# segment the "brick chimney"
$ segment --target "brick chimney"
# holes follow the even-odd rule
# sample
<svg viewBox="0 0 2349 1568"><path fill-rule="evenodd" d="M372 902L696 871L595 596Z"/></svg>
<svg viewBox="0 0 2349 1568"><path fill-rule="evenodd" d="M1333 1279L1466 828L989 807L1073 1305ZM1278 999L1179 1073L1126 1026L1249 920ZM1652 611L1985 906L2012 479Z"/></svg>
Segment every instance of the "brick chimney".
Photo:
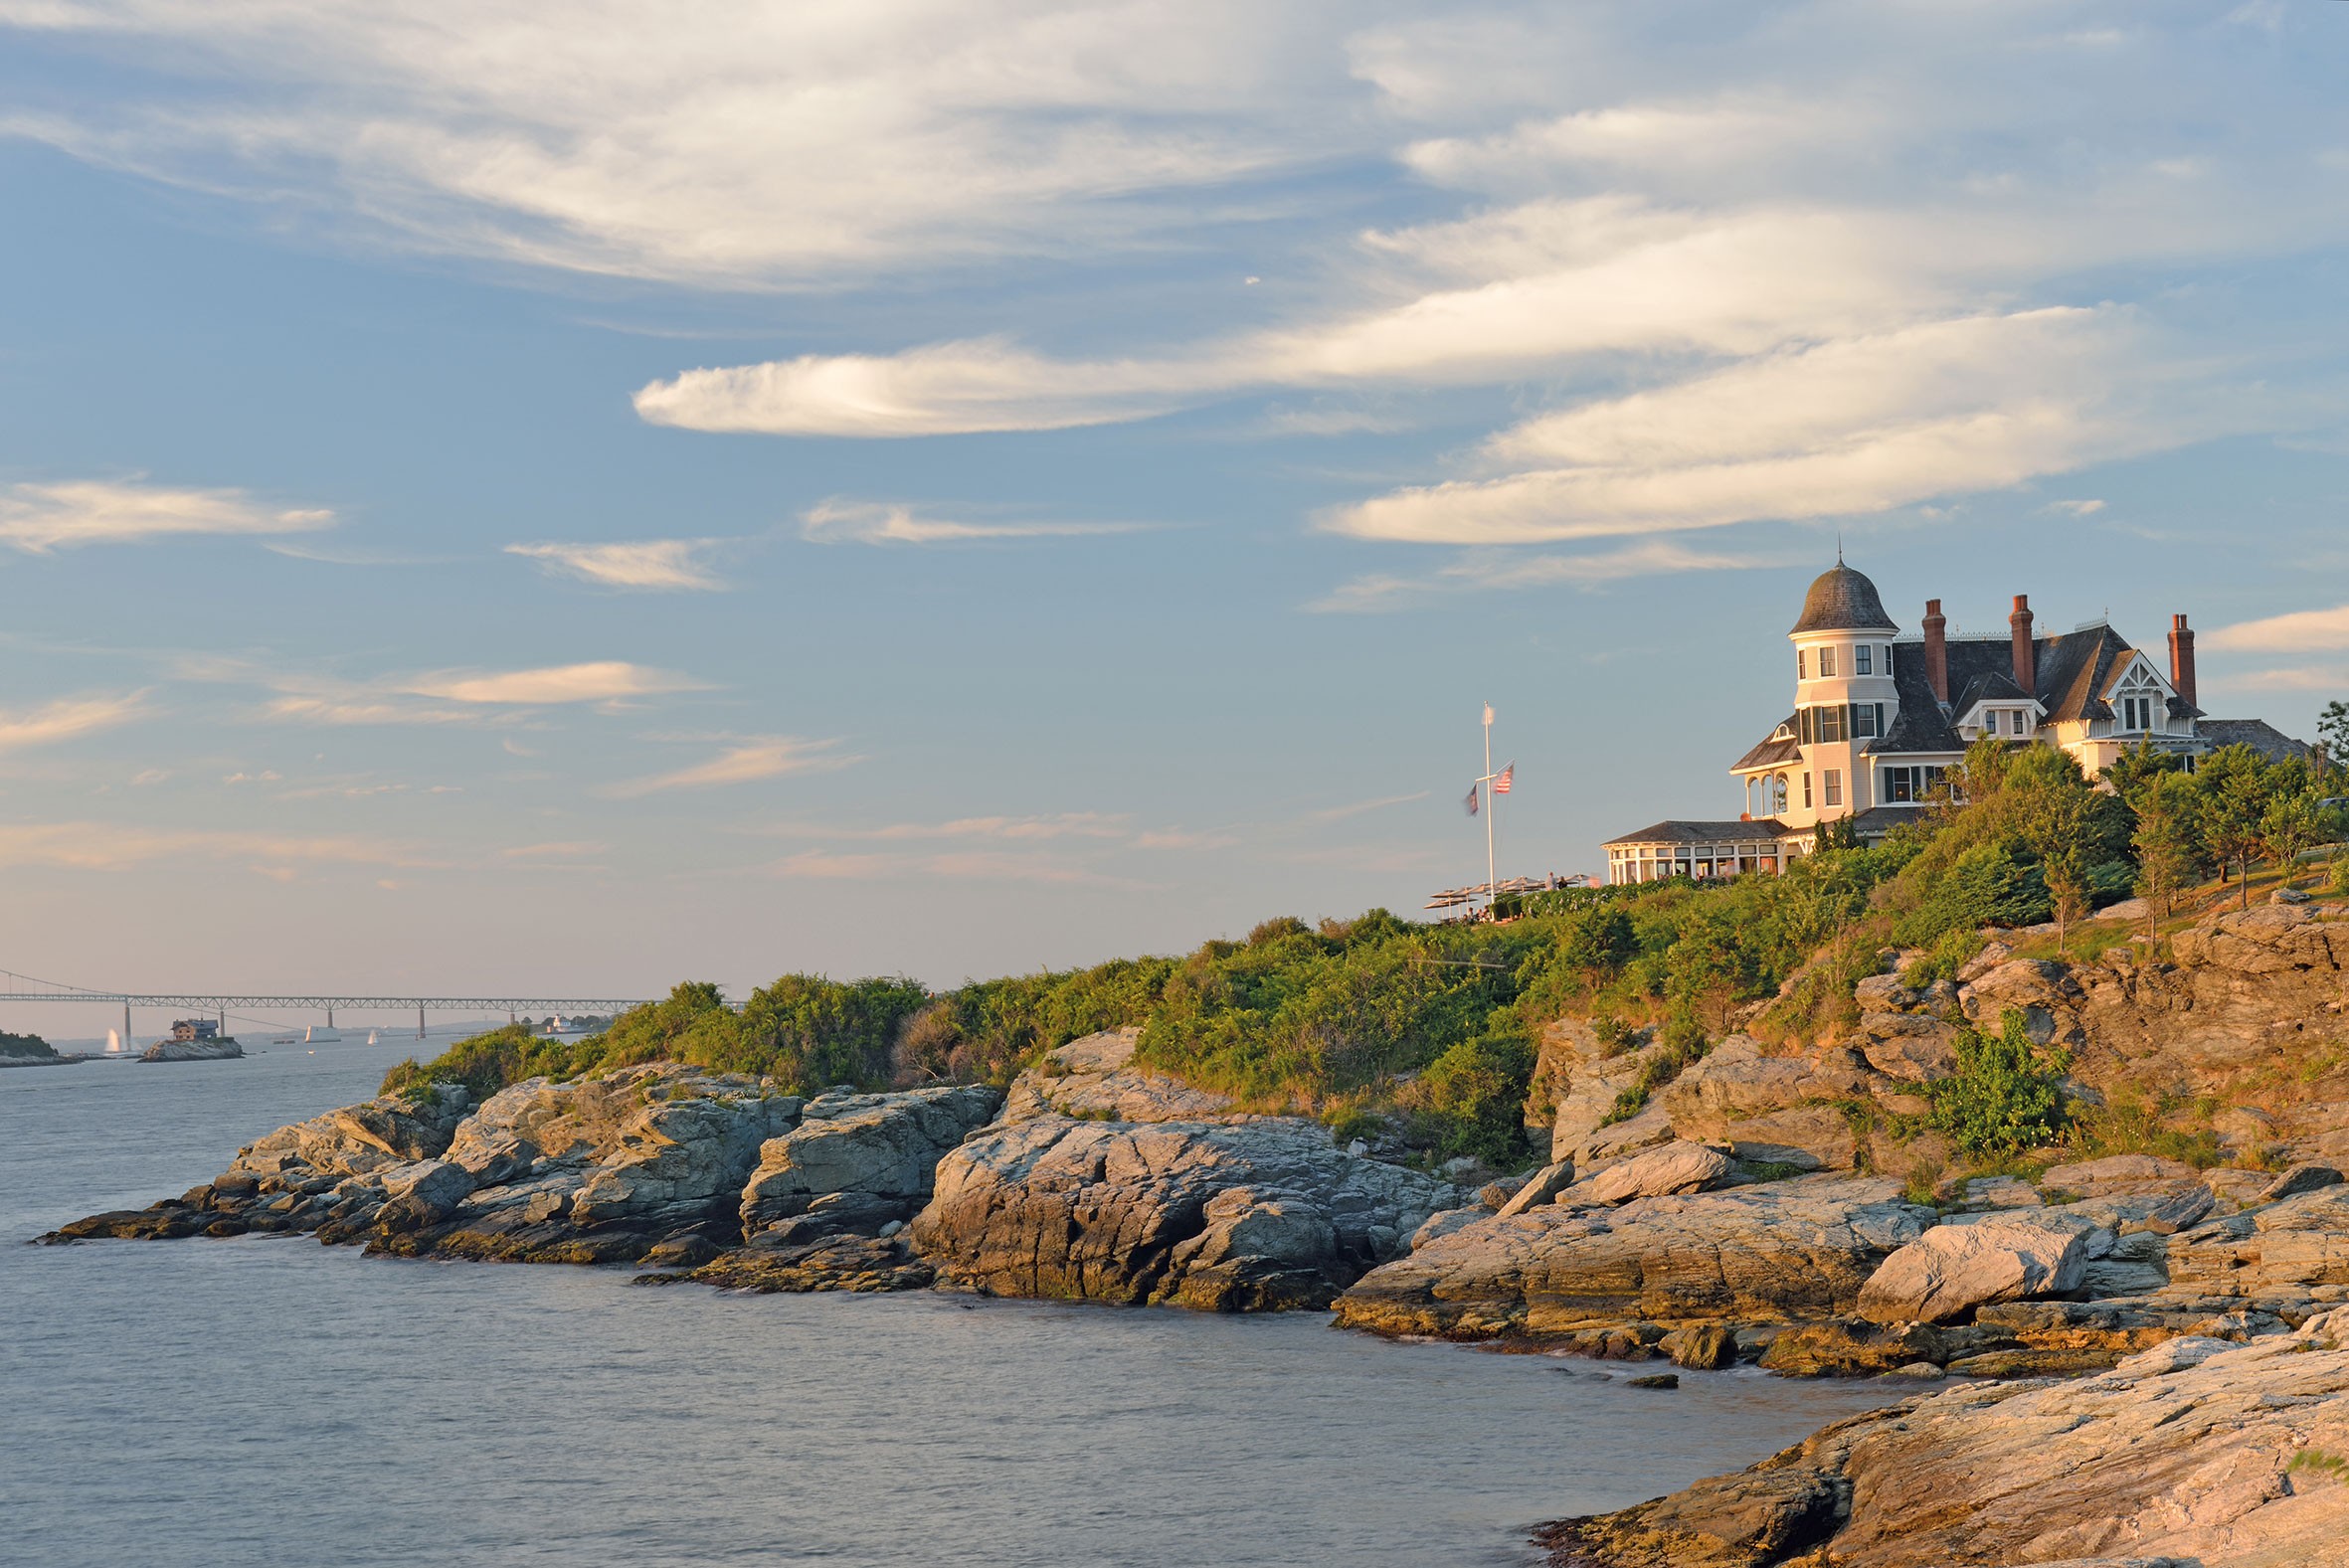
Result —
<svg viewBox="0 0 2349 1568"><path fill-rule="evenodd" d="M2196 672L2193 631L2188 627L2188 616L2184 613L2175 613L2169 635L2170 668L2171 682L2179 697L2190 706L2199 706L2196 697Z"/></svg>
<svg viewBox="0 0 2349 1568"><path fill-rule="evenodd" d="M1946 645L1946 619L1941 610L1941 601L1935 599L1927 601L1922 621L1924 663L1927 680L1937 702L1946 707L1950 701L1948 687Z"/></svg>
<svg viewBox="0 0 2349 1568"><path fill-rule="evenodd" d="M2034 617L2025 595L2015 595L2010 619L2012 637L2013 679L2026 695L2036 696L2034 639L2033 635Z"/></svg>

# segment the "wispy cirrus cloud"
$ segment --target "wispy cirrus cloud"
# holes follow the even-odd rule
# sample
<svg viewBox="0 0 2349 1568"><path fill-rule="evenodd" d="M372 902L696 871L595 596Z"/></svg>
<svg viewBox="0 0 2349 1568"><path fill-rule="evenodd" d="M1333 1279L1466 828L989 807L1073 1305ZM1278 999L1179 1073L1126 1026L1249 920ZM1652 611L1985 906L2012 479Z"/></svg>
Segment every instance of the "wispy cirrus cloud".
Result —
<svg viewBox="0 0 2349 1568"><path fill-rule="evenodd" d="M235 659L184 662L181 672L190 678L261 685L275 693L263 705L264 716L276 721L337 726L420 725L476 725L504 723L515 710L592 703L623 710L647 698L709 689L706 684L676 672L621 660L604 660L506 671L447 670L358 681L265 670Z"/></svg>
<svg viewBox="0 0 2349 1568"><path fill-rule="evenodd" d="M802 536L813 543L924 544L1097 535L1133 532L1143 525L1027 520L973 522L927 516L908 505L833 497L820 502L801 514Z"/></svg>
<svg viewBox="0 0 2349 1568"><path fill-rule="evenodd" d="M975 851L926 853L850 852L811 850L791 855L767 868L767 874L780 878L821 880L864 880L886 877L920 877L991 882L1028 883L1055 886L1082 886L1129 891L1147 890L1149 884L1107 873L1067 859L1029 853Z"/></svg>
<svg viewBox="0 0 2349 1568"><path fill-rule="evenodd" d="M608 588L654 592L721 591L727 586L712 570L705 557L725 541L706 538L680 538L595 544L542 542L506 545L505 553L538 562L550 575L562 576Z"/></svg>
<svg viewBox="0 0 2349 1568"><path fill-rule="evenodd" d="M757 830L769 836L813 837L851 841L889 841L974 838L1035 841L1065 838L1120 839L1132 833L1130 815L1094 812L1063 812L1026 815L990 815L965 817L933 822L901 822L862 827L797 823L778 824Z"/></svg>
<svg viewBox="0 0 2349 1568"><path fill-rule="evenodd" d="M445 672L410 678L399 688L409 694L473 704L527 706L609 701L707 689L703 684L678 673L625 661L606 660L501 672Z"/></svg>
<svg viewBox="0 0 2349 1568"><path fill-rule="evenodd" d="M28 710L0 711L0 753L49 745L123 725L148 713L147 690L124 693L92 695L59 699Z"/></svg>
<svg viewBox="0 0 2349 1568"><path fill-rule="evenodd" d="M0 866L44 866L83 870L121 870L172 860L246 860L275 867L298 863L432 867L447 864L445 859L420 846L366 836L298 835L228 829L175 829L83 820L28 823L0 823Z"/></svg>
<svg viewBox="0 0 2349 1568"><path fill-rule="evenodd" d="M1369 574L1346 582L1306 608L1316 611L1360 613L1394 610L1415 602L1468 592L1566 586L1589 587L1648 576L1761 568L1782 564L1777 560L1730 552L1699 551L1671 541L1650 541L1611 550L1572 555L1536 554L1490 548L1470 551L1427 575Z"/></svg>
<svg viewBox="0 0 2349 1568"><path fill-rule="evenodd" d="M813 740L790 737L769 737L746 740L703 762L685 768L606 785L597 792L611 798L632 799L669 791L711 788L759 782L798 774L831 771L851 766L862 759L835 751L839 743L833 739Z"/></svg>
<svg viewBox="0 0 2349 1568"><path fill-rule="evenodd" d="M0 541L32 555L99 544L127 543L167 537L283 535L331 527L336 517L330 509L283 509L257 500L245 489L172 487L135 480L73 480L40 483L24 482L0 487Z"/></svg>

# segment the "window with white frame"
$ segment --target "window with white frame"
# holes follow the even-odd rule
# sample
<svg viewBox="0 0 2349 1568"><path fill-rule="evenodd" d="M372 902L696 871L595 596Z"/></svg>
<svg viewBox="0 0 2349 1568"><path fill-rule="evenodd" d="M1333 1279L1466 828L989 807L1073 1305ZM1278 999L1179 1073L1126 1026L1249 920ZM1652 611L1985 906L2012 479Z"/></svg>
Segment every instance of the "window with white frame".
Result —
<svg viewBox="0 0 2349 1568"><path fill-rule="evenodd" d="M1824 770L1822 780L1824 804L1830 807L1842 805L1842 777L1839 770Z"/></svg>
<svg viewBox="0 0 2349 1568"><path fill-rule="evenodd" d="M1798 680L1808 679L1808 650L1798 648L1797 653Z"/></svg>
<svg viewBox="0 0 2349 1568"><path fill-rule="evenodd" d="M1837 672L1836 648L1829 646L1824 646L1819 649L1819 673L1822 678L1833 678Z"/></svg>
<svg viewBox="0 0 2349 1568"><path fill-rule="evenodd" d="M1855 675L1865 676L1873 673L1873 645L1862 643L1855 647Z"/></svg>

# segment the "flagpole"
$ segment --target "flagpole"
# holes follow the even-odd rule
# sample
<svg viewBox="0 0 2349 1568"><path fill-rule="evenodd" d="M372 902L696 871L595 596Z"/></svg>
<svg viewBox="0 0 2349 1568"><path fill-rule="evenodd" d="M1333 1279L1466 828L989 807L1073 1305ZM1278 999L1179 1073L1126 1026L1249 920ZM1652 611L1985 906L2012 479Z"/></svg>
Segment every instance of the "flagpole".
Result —
<svg viewBox="0 0 2349 1568"><path fill-rule="evenodd" d="M1494 718L1493 708L1488 702L1484 705L1483 716L1485 759L1485 780L1488 789L1486 820L1488 835L1488 917L1497 920L1497 875L1495 849L1495 817L1497 813L1497 795L1490 791L1490 783L1493 773L1491 766L1491 730Z"/></svg>

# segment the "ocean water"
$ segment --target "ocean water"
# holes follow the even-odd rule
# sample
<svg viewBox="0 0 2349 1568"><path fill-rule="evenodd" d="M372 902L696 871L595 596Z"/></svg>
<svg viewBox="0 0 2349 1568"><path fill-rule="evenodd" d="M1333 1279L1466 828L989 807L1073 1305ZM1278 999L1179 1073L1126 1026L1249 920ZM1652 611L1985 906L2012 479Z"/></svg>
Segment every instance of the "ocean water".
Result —
<svg viewBox="0 0 2349 1568"><path fill-rule="evenodd" d="M1748 1463L1890 1393L1861 1385L1781 1382L1751 1373L1686 1374L1676 1393L1629 1389L1630 1368L1344 1335L1317 1314L1254 1318L964 1299L950 1295L763 1297L630 1287L626 1271L384 1261L290 1237L27 1248L27 1238L80 1214L151 1201L209 1178L242 1142L286 1122L367 1097L400 1047L281 1048L236 1063L118 1064L0 1070L0 1559L57 1568L335 1564L573 1564L612 1568L750 1563L1108 1565L1505 1564L1528 1561L1527 1527L1552 1517L1619 1506Z"/></svg>

